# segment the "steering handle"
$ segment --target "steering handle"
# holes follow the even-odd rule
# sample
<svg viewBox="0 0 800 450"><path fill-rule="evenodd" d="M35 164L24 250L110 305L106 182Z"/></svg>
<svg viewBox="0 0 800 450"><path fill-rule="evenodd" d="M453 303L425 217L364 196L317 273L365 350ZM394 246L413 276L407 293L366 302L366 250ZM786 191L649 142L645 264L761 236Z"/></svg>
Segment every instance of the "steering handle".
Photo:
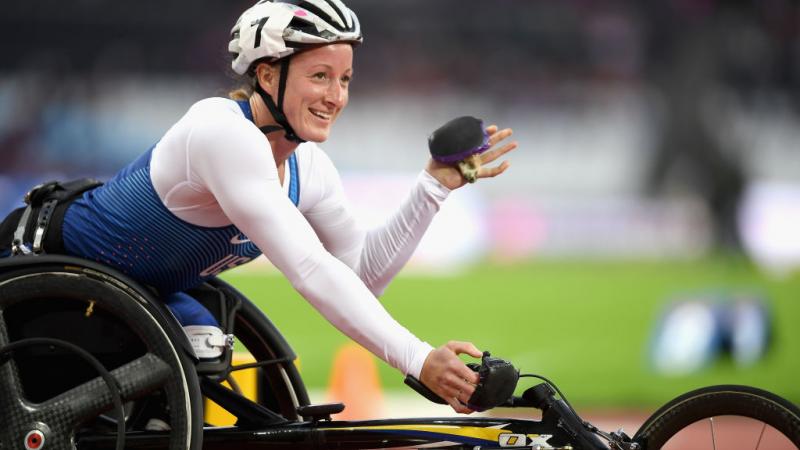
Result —
<svg viewBox="0 0 800 450"><path fill-rule="evenodd" d="M479 381L466 404L470 408L477 411L482 411L499 406L508 406L517 405L523 400L512 396L519 377L519 372L507 361L497 358L493 358L489 352L484 352L480 364L474 363L467 364L468 367L479 375ZM425 398L437 404L444 404L448 403L413 376L408 375L405 379L405 383Z"/></svg>
<svg viewBox="0 0 800 450"><path fill-rule="evenodd" d="M418 393L430 401L434 403L441 404L448 404L447 402L431 390L415 377L411 375L407 375L404 380L405 384L414 389Z"/></svg>

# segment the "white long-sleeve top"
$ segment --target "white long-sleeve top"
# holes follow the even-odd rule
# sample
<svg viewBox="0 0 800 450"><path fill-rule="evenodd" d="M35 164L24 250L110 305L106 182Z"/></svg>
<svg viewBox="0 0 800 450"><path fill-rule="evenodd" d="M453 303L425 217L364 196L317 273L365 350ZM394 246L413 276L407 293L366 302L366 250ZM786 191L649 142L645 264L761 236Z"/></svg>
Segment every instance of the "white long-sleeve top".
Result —
<svg viewBox="0 0 800 450"><path fill-rule="evenodd" d="M197 102L164 136L153 150L150 162L150 178L158 196L169 211L181 220L200 227L222 227L234 225L285 275L295 289L336 327L401 372L419 377L422 366L432 347L418 339L389 315L376 298L408 260L449 191L425 171L421 172L409 196L396 212L382 227L372 230L361 229L348 209L339 175L328 156L315 143L302 143L295 151L299 177L299 201L296 207L286 195L291 175L287 169L282 184L267 138L244 114L236 102L218 97Z"/></svg>

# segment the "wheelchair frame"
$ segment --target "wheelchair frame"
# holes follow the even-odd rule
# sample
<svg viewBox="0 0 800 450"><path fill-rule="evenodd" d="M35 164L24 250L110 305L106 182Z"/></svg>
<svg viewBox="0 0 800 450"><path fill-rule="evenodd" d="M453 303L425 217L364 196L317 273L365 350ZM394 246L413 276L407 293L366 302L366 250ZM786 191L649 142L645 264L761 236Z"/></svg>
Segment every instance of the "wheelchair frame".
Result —
<svg viewBox="0 0 800 450"><path fill-rule="evenodd" d="M171 379L185 377L186 422L202 422L200 392L237 417L237 425L222 427L184 427L186 440L174 432L126 431L124 438L127 449L182 448L227 449L232 447L250 449L284 448L317 449L404 448L494 448L523 447L541 449L642 449L659 447L664 439L681 430L685 421L723 413L754 417L778 429L800 449L800 410L789 402L765 391L735 386L705 388L679 397L658 410L632 439L621 432L605 433L585 422L545 383L529 389L520 397L513 397L506 406L539 408L543 411L541 420L479 417L332 421L329 415L343 410L342 404L310 405L305 386L293 362L296 357L288 343L266 316L240 292L220 279L212 279L207 285L242 303L232 326L237 338L255 357L262 382L269 386L255 403L218 383L225 377L198 374L194 367L198 362L181 327L152 291L107 266L59 254L0 258L0 351L20 334L20 325L7 326L5 313L37 319L36 313L17 306L25 303L5 301L3 287L30 286L40 277L44 282L88 280L86 286L100 286L99 297L84 299L87 315L96 302L110 311L131 306L127 300L135 299L136 310L151 318L165 341L152 343L145 338L146 356L153 354L174 369L169 376L140 373L143 367L153 369L161 366L130 366L144 357L110 371L129 405L149 401L154 390L169 399L175 388L170 388ZM16 435L3 434L8 424L0 423L0 449L5 442L15 449L21 441L27 450L50 448L67 450L113 448L118 439L112 429L113 417L103 414L112 408L111 397L98 376L67 392L83 389L81 395L70 399L92 399L91 418L71 421L72 429L53 436L38 447L28 445L30 433L23 437L22 432L71 413L69 409L58 410L40 421L34 415L22 422L0 410L0 421L14 419ZM0 358L0 407L4 407L3 395L31 410L45 409L50 399L27 400L19 381L30 373L31 360L15 354L13 359ZM20 294L35 306L43 299L34 292ZM59 339L71 338L65 334L46 326ZM156 349L161 344L172 347L172 354ZM172 415L179 402L172 401L167 407ZM752 405L776 411L769 415ZM124 297L127 302L116 302L113 296ZM81 292L69 294L81 301ZM686 404L707 405L687 409Z"/></svg>

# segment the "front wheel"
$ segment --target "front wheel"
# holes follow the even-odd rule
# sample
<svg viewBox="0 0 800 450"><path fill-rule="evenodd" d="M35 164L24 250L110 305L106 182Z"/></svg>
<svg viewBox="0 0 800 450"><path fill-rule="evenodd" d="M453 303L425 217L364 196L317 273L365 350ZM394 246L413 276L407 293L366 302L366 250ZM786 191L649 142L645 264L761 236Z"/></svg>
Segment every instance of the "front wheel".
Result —
<svg viewBox="0 0 800 450"><path fill-rule="evenodd" d="M703 388L683 394L664 405L645 422L633 438L644 450L665 449L711 449L715 450L738 449L762 450L767 449L800 449L800 409L790 402L772 393L752 387L731 385L723 385Z"/></svg>

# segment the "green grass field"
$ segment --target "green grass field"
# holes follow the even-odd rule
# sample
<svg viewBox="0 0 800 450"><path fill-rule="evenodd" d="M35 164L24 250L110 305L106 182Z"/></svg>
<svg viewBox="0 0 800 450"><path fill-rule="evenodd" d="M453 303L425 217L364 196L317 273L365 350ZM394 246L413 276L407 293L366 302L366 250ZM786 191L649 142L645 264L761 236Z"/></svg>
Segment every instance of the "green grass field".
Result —
<svg viewBox="0 0 800 450"><path fill-rule="evenodd" d="M727 383L752 385L771 390L799 403L800 395L800 275L781 280L768 278L742 259L716 258L699 261L673 262L534 262L517 265L483 264L453 277L426 277L401 274L387 290L381 301L394 317L420 337L436 346L451 339L468 340L498 356L512 361L521 371L541 374L553 380L574 404L593 407L653 407L680 393L702 385ZM648 367L646 354L649 337L659 312L667 301L686 294L710 292L756 292L770 301L775 325L773 346L765 359L749 368L737 368L729 358L720 359L701 372L690 376L668 377L657 375ZM334 351L348 341L303 300L279 274L258 274L239 270L224 277L256 302L282 331L301 359L301 370L308 387L324 389L328 382ZM401 374L378 360L382 385L388 389L403 389Z"/></svg>

